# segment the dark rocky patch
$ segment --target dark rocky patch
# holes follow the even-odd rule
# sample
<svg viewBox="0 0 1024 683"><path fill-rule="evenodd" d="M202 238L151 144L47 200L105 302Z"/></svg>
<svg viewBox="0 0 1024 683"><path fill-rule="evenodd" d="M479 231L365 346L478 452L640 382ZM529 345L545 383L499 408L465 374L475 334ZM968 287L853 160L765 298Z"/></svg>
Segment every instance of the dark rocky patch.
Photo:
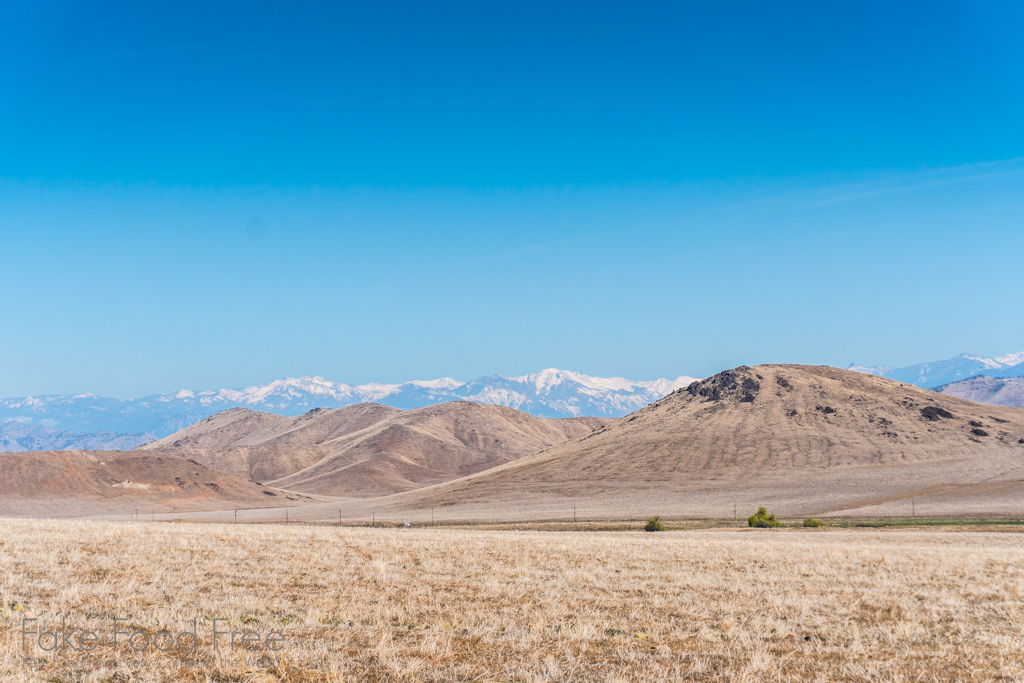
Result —
<svg viewBox="0 0 1024 683"><path fill-rule="evenodd" d="M989 436L988 432L982 429L975 428L971 430L971 434L981 437L985 437Z"/></svg>
<svg viewBox="0 0 1024 683"><path fill-rule="evenodd" d="M705 398L709 401L718 401L727 396L738 395L740 402L753 402L761 386L758 381L749 376L749 367L741 366L733 370L725 371L705 380L691 383L686 390L693 396L700 396Z"/></svg>
<svg viewBox="0 0 1024 683"><path fill-rule="evenodd" d="M825 406L817 405L816 410L825 414L836 414L837 410L829 406Z"/></svg>
<svg viewBox="0 0 1024 683"><path fill-rule="evenodd" d="M985 426L981 423L975 420L969 420L969 425L973 427L980 428L984 427Z"/></svg>
<svg viewBox="0 0 1024 683"><path fill-rule="evenodd" d="M920 410L921 417L929 421L938 421L941 419L953 419L954 415L945 409L935 406L928 406Z"/></svg>
<svg viewBox="0 0 1024 683"><path fill-rule="evenodd" d="M740 402L753 402L760 388L760 383L752 378L746 378L741 382L742 394L740 398Z"/></svg>

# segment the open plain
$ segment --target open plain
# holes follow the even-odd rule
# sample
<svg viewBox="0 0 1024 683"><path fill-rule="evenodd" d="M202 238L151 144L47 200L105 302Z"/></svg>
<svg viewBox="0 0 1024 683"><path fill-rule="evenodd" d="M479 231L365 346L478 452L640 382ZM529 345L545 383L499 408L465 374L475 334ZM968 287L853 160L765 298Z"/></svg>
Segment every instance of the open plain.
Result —
<svg viewBox="0 0 1024 683"><path fill-rule="evenodd" d="M664 532L492 531L426 528L394 529L315 526L119 523L88 521L4 520L0 553L0 677L7 681L677 681L682 680L1007 681L1024 680L1024 538L1019 527L921 530L739 529ZM42 652L30 641L31 669L23 660L22 628L27 616L38 631L64 624L68 632L95 631L99 640L91 659ZM111 642L113 618L127 619L119 628L147 634L188 631L194 618L201 646L195 651L133 651L123 638L116 649ZM212 660L213 618L222 630L282 635L281 651L263 659L229 651Z"/></svg>

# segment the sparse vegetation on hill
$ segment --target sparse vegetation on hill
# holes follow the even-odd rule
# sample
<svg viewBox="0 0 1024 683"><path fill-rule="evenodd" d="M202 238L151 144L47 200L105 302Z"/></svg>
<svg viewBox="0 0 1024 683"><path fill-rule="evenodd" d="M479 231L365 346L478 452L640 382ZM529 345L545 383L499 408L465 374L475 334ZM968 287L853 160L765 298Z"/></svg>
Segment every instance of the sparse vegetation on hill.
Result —
<svg viewBox="0 0 1024 683"><path fill-rule="evenodd" d="M812 528L821 527L825 524L820 520L810 517L804 519L802 526L806 528Z"/></svg>

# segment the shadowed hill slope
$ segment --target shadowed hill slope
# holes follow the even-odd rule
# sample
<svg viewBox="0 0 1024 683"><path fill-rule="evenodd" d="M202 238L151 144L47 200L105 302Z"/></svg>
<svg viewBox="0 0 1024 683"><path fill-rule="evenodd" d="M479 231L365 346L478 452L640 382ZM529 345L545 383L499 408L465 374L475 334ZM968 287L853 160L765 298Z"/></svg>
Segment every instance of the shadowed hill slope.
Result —
<svg viewBox="0 0 1024 683"><path fill-rule="evenodd" d="M288 417L240 408L236 408L221 412L167 437L143 446L138 450L167 451L202 462L211 467L257 482L269 482L295 473L318 462L330 451L329 443L333 440L362 430L390 417L401 414L399 410L378 404L364 403L335 410L317 408L297 417Z"/></svg>
<svg viewBox="0 0 1024 683"><path fill-rule="evenodd" d="M524 518L566 508L570 501L582 501L594 514L618 516L648 513L731 516L736 503L744 510L761 503L773 503L786 514L821 513L882 505L921 495L945 496L947 508L1009 507L1018 513L1024 490L1024 411L969 402L879 377L829 367L782 365L737 368L693 384L583 438L470 477L396 497L387 502L398 510L446 506L453 516L492 516L495 510Z"/></svg>
<svg viewBox="0 0 1024 683"><path fill-rule="evenodd" d="M336 410L318 409L292 419L238 408L223 412L171 436L143 447L147 451L176 453L230 473L291 490L347 497L382 496L451 480L497 466L585 434L608 423L606 418L544 419L502 406L456 401L403 412L376 404L359 404Z"/></svg>

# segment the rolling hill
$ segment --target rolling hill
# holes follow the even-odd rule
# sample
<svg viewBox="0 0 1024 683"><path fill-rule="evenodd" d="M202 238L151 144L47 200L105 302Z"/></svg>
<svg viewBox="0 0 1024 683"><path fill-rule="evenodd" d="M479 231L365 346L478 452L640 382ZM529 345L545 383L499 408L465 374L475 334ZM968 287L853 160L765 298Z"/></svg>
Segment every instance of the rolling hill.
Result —
<svg viewBox="0 0 1024 683"><path fill-rule="evenodd" d="M782 514L908 514L917 510L940 512L1004 511L1018 514L1024 497L1024 411L978 404L867 374L819 366L769 365L737 368L693 384L587 436L470 477L378 501L381 510L414 511L440 507L448 517L473 519L563 517L574 506L587 516L624 517L658 514L733 516L734 507L747 515L758 504L768 504Z"/></svg>
<svg viewBox="0 0 1024 683"><path fill-rule="evenodd" d="M168 453L109 451L8 452L0 455L0 515L59 517L122 515L137 510L141 512L185 512L193 510L221 510L295 505L312 502L310 498L262 486Z"/></svg>
<svg viewBox="0 0 1024 683"><path fill-rule="evenodd" d="M1024 408L1024 377L1002 378L980 376L939 387L934 390L944 394L977 402L1007 407Z"/></svg>
<svg viewBox="0 0 1024 683"><path fill-rule="evenodd" d="M599 418L544 419L502 406L457 401L406 411L367 402L335 410L317 409L293 418L237 408L215 415L178 433L141 447L143 451L174 453L240 477L295 491L345 497L383 496L448 481L494 467L588 433L609 421Z"/></svg>

